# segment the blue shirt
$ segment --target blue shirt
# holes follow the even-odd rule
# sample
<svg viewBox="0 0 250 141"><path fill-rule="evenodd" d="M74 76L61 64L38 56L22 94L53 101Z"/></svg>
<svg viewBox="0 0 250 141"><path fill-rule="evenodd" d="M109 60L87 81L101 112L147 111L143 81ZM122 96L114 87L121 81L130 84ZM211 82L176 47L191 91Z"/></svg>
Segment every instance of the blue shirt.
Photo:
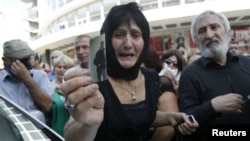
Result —
<svg viewBox="0 0 250 141"><path fill-rule="evenodd" d="M53 71L50 71L47 75L50 81L54 80L55 78L56 80L56 75L55 70L51 70Z"/></svg>
<svg viewBox="0 0 250 141"><path fill-rule="evenodd" d="M30 113L35 113L40 112L39 108L36 106L35 102L32 97L29 91L24 83L18 80L11 75L5 70L1 70L3 71L0 71L0 95L2 95L9 99L21 107L26 110ZM33 76L34 81L41 87L41 89L45 91L51 98L52 99L53 98L53 94L54 92L52 86L50 85L51 83L48 78L46 73L44 71L40 70L30 70L30 72ZM39 119L43 121L44 123L44 117L42 117L39 115L40 117L36 117Z"/></svg>

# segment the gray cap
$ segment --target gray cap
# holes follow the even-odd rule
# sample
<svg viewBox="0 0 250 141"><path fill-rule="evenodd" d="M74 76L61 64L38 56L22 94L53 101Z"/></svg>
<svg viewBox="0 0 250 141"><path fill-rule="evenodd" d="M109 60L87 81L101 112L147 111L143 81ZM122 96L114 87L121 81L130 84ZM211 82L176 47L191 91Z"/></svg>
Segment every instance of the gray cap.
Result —
<svg viewBox="0 0 250 141"><path fill-rule="evenodd" d="M11 40L4 43L3 50L3 54L4 56L18 59L23 59L29 57L36 54L35 53L32 49L31 49L27 43L23 41L18 39L13 39L15 40Z"/></svg>

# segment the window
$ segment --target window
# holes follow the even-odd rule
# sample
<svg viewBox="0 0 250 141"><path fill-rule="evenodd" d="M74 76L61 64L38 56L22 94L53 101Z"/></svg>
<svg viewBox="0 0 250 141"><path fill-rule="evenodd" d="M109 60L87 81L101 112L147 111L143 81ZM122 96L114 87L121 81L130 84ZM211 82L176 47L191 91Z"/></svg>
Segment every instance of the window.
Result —
<svg viewBox="0 0 250 141"><path fill-rule="evenodd" d="M143 10L157 9L158 7L158 1L156 0L141 0L140 3L141 6Z"/></svg>
<svg viewBox="0 0 250 141"><path fill-rule="evenodd" d="M162 0L162 6L165 7L175 5L179 5L180 4L180 0Z"/></svg>
<svg viewBox="0 0 250 141"><path fill-rule="evenodd" d="M117 0L103 0L104 12L104 17L106 17L111 8L117 4L116 1Z"/></svg>
<svg viewBox="0 0 250 141"><path fill-rule="evenodd" d="M90 5L89 6L90 21L94 21L102 19L101 18L101 14L100 16L101 11L100 13L101 2L97 2L95 3L94 3Z"/></svg>

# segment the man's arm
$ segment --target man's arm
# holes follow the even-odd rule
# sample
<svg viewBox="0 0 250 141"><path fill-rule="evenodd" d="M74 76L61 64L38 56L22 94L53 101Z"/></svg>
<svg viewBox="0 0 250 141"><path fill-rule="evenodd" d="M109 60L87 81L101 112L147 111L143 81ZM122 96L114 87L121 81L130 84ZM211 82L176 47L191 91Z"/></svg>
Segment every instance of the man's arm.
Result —
<svg viewBox="0 0 250 141"><path fill-rule="evenodd" d="M198 121L192 122L189 120L189 116L184 113L178 112L163 112L158 110L156 114L156 117L152 125L155 126L164 126L169 125L174 126L178 125L177 127L179 132L183 135L189 135L196 131L196 130L199 126Z"/></svg>
<svg viewBox="0 0 250 141"><path fill-rule="evenodd" d="M97 67L100 61L99 60L99 49L96 53L94 60L94 63Z"/></svg>
<svg viewBox="0 0 250 141"><path fill-rule="evenodd" d="M25 84L31 95L38 107L42 109L43 111L48 112L50 111L52 106L53 102L52 98L39 86L41 85L39 85L33 80L31 76L29 76L29 77L23 80L24 85ZM49 85L50 85L50 83L46 84Z"/></svg>
<svg viewBox="0 0 250 141"><path fill-rule="evenodd" d="M43 111L48 112L50 111L53 103L53 101L49 94L48 94L41 88L42 84L37 84L34 80L30 74L30 73L22 63L18 60L12 64L12 72L14 76L25 84L31 95L38 107L42 109ZM42 79L48 79L45 74L45 77ZM50 83L48 83L44 85L50 85ZM42 71L41 73L43 73ZM48 80L47 82L49 82ZM44 83L46 83L45 81Z"/></svg>

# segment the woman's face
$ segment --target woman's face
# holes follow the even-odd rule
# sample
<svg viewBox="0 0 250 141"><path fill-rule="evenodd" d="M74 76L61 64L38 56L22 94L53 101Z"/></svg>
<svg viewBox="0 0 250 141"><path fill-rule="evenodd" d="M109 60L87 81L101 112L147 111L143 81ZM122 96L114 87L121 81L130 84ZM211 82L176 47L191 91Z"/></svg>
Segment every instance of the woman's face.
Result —
<svg viewBox="0 0 250 141"><path fill-rule="evenodd" d="M129 68L133 67L136 63L142 51L144 46L144 42L140 28L134 23L136 22L131 21L129 26L125 24L123 24L116 29L113 33L112 38L112 43L115 53L116 56L120 64L123 68Z"/></svg>
<svg viewBox="0 0 250 141"><path fill-rule="evenodd" d="M66 64L65 65L64 61L60 61L55 68L56 75L58 80L62 79L64 74L67 70L68 68Z"/></svg>
<svg viewBox="0 0 250 141"><path fill-rule="evenodd" d="M167 59L166 59L165 63L167 63L168 67L170 67L172 69L178 69L177 63L178 65L177 57L174 55L173 55L171 56Z"/></svg>

